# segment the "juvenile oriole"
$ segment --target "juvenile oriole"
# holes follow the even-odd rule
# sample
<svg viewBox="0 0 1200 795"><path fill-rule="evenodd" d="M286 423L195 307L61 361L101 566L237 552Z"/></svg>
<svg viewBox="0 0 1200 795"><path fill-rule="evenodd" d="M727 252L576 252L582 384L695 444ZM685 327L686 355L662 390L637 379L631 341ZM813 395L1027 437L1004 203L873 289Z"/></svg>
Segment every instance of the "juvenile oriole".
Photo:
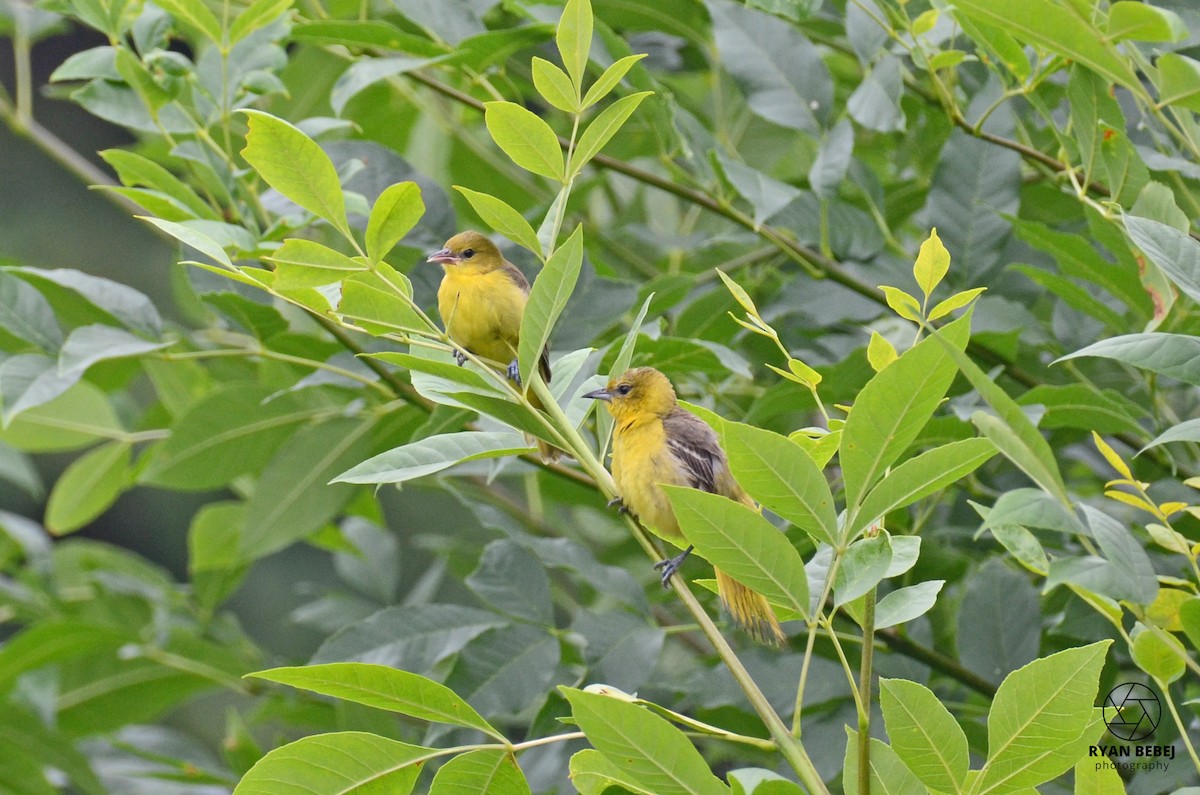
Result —
<svg viewBox="0 0 1200 795"><path fill-rule="evenodd" d="M679 546L683 536L669 500L661 485L685 486L722 495L754 508L758 507L734 479L716 434L703 420L679 406L671 383L659 370L641 366L609 381L605 388L588 393L584 397L605 401L614 420L612 458L612 474L622 506L634 514L653 532ZM764 597L719 570L715 570L719 598L738 624L764 643L779 644L785 637L772 608ZM664 586L692 550L690 546L681 554L656 565L663 569Z"/></svg>
<svg viewBox="0 0 1200 795"><path fill-rule="evenodd" d="M516 266L506 260L492 241L479 232L465 231L450 238L442 249L430 255L427 261L441 264L445 270L438 292L438 307L448 336L461 349L501 365L507 363L507 376L520 386L520 379L517 359L520 328L530 289L529 281ZM538 439L538 449L544 461L556 460L562 451ZM542 349L538 365L543 380L548 384L551 379L548 349ZM534 408L541 410L543 406L536 394L530 393L529 399ZM466 362L466 355L457 349L454 354L460 366Z"/></svg>

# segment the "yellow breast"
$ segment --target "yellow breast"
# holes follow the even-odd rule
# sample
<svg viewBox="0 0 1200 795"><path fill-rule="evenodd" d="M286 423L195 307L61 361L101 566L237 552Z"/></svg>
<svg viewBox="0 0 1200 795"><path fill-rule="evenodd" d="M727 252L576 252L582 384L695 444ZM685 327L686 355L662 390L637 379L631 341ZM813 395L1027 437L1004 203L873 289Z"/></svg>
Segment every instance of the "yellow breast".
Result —
<svg viewBox="0 0 1200 795"><path fill-rule="evenodd" d="M516 357L520 326L527 298L524 292L501 270L484 273L472 272L456 267L447 268L438 292L439 310L449 336L457 344L479 356L504 364Z"/></svg>
<svg viewBox="0 0 1200 795"><path fill-rule="evenodd" d="M615 484L624 505L650 529L665 539L676 541L682 536L669 501L660 485L687 485L686 476L678 467L666 444L666 436L661 419L655 417L642 420L619 422L614 429L612 472Z"/></svg>

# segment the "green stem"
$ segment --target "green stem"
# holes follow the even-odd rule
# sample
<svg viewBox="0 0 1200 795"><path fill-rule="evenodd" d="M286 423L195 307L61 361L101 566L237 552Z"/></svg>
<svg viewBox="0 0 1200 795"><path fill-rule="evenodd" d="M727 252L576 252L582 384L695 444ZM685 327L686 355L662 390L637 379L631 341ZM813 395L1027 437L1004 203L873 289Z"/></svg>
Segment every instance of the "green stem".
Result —
<svg viewBox="0 0 1200 795"><path fill-rule="evenodd" d="M863 708L858 715L858 742L859 746L858 765L858 791L864 795L870 795L870 731L871 717L874 635L876 596L876 589L872 588L866 595L863 610L862 628L863 634L860 658L859 692Z"/></svg>

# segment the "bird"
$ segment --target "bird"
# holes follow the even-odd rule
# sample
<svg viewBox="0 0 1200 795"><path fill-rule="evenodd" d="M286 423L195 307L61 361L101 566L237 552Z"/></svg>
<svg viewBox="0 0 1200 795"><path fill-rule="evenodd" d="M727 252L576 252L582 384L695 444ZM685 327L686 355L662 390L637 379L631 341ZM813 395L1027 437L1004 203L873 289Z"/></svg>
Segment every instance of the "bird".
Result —
<svg viewBox="0 0 1200 795"><path fill-rule="evenodd" d="M438 307L447 335L458 348L452 353L461 367L467 360L466 352L506 367L506 375L520 387L521 381L517 359L521 324L531 286L519 269L505 259L495 244L486 236L476 231L465 231L451 237L441 249L429 255L427 262L442 264L444 275L438 290ZM548 348L543 348L537 365L542 378L548 385L551 379ZM538 439L539 453L544 461L555 461L562 452L548 443ZM529 401L534 408L540 410L544 408L536 394L529 393Z"/></svg>
<svg viewBox="0 0 1200 795"><path fill-rule="evenodd" d="M651 367L637 367L609 380L606 387L584 394L588 398L604 401L614 420L611 471L621 507L636 516L648 528L666 540L682 547L683 535L663 485L685 486L724 496L758 510L758 506L734 479L716 433L700 418L678 405L673 385L663 373ZM765 597L716 569L718 596L735 621L757 639L772 646L786 640L775 613ZM664 587L693 549L690 545L681 554L658 563Z"/></svg>

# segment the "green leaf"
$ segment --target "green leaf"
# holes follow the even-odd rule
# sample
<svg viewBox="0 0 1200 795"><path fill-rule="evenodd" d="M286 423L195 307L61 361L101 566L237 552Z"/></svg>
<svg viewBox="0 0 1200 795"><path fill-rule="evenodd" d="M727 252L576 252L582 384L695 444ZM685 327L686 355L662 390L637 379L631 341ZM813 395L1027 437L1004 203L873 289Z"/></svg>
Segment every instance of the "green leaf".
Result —
<svg viewBox="0 0 1200 795"><path fill-rule="evenodd" d="M774 16L742 6L728 0L707 0L706 5L712 19L712 30L723 65L743 89L751 111L763 118L788 128L818 134L822 131L833 107L833 81L817 47L794 25L782 23Z"/></svg>
<svg viewBox="0 0 1200 795"><path fill-rule="evenodd" d="M1074 767L1075 795L1127 795L1124 783L1116 766L1098 765L1096 760L1085 757L1079 760ZM1189 795L1185 789L1175 791L1174 795ZM1194 791L1191 795L1198 795Z"/></svg>
<svg viewBox="0 0 1200 795"><path fill-rule="evenodd" d="M368 88L382 81L432 64L440 59L435 59L406 56L363 58L354 61L348 69L339 76L329 94L329 104L339 116L344 114L347 105L350 101Z"/></svg>
<svg viewBox="0 0 1200 795"><path fill-rule="evenodd" d="M390 23L378 20L331 20L301 21L292 28L291 37L298 40L363 48L382 48L407 52L417 56L432 57L446 54L446 48L431 41L427 38L409 33Z"/></svg>
<svg viewBox="0 0 1200 795"><path fill-rule="evenodd" d="M1186 233L1158 221L1126 215L1124 219L1126 229L1134 243L1146 254L1181 291L1196 301L1200 301L1200 242L1193 239Z"/></svg>
<svg viewBox="0 0 1200 795"><path fill-rule="evenodd" d="M281 292L320 286L339 282L349 276L368 270L368 266L322 244L302 238L289 238L267 259L276 265L273 287Z"/></svg>
<svg viewBox="0 0 1200 795"><path fill-rule="evenodd" d="M1194 111L1200 111L1200 61L1176 53L1166 53L1156 60L1157 74L1157 81L1161 105L1172 105Z"/></svg>
<svg viewBox="0 0 1200 795"><path fill-rule="evenodd" d="M181 242L207 256L230 271L235 271L233 264L222 245L206 234L183 224L151 217L137 216L142 220L152 224Z"/></svg>
<svg viewBox="0 0 1200 795"><path fill-rule="evenodd" d="M479 598L480 602L499 612L547 627L553 626L553 611L549 577L544 566L534 554L512 540L503 539L491 542L485 547L477 568L466 578L465 583Z"/></svg>
<svg viewBox="0 0 1200 795"><path fill-rule="evenodd" d="M755 223L763 223L767 221L803 194L799 188L776 179L736 160L717 154L715 160L725 178L753 207Z"/></svg>
<svg viewBox="0 0 1200 795"><path fill-rule="evenodd" d="M354 418L337 418L321 424L301 429L282 444L263 470L252 494L245 504L245 522L238 549L242 561L252 561L309 536L334 518L355 492L350 486L329 483L330 479L358 462L371 451L370 433L377 423Z"/></svg>
<svg viewBox="0 0 1200 795"><path fill-rule="evenodd" d="M865 496L854 523L849 529L849 537L853 538L861 530L892 511L907 506L952 484L969 474L996 454L997 450L990 440L977 438L957 441L927 451L896 466Z"/></svg>
<svg viewBox="0 0 1200 795"><path fill-rule="evenodd" d="M0 652L0 693L6 693L20 676L26 672L48 665L86 657L96 657L114 654L119 647L136 640L132 633L92 622L72 619L58 618L40 622L9 637Z"/></svg>
<svg viewBox="0 0 1200 795"><path fill-rule="evenodd" d="M120 149L109 149L98 153L115 170L122 183L130 187L141 186L159 191L173 199L188 210L194 217L220 221L220 214L199 197L195 190L159 164L133 152Z"/></svg>
<svg viewBox="0 0 1200 795"><path fill-rule="evenodd" d="M593 31L593 16L590 0L568 0L565 6L556 31L556 43L567 72L573 82L576 96L581 93L585 71L588 63Z"/></svg>
<svg viewBox="0 0 1200 795"><path fill-rule="evenodd" d="M646 57L646 53L639 53L625 56L613 62L589 88L583 100L582 109L590 107L598 102L611 92L637 62Z"/></svg>
<svg viewBox="0 0 1200 795"><path fill-rule="evenodd" d="M235 795L365 795L371 794L408 795L433 749L416 746L361 732L339 732L306 737L269 752L245 775L234 790Z"/></svg>
<svg viewBox="0 0 1200 795"><path fill-rule="evenodd" d="M390 268L386 263L378 263L375 271L351 276L343 281L341 298L336 311L345 318L351 320L366 331L376 336L391 333L404 334L411 330L429 330L429 324L417 314L412 304L405 297L411 298L411 287L406 277Z"/></svg>
<svg viewBox="0 0 1200 795"><path fill-rule="evenodd" d="M430 789L430 795L530 795L529 784L512 754L501 749L480 749L457 755L438 770Z"/></svg>
<svg viewBox="0 0 1200 795"><path fill-rule="evenodd" d="M926 613L933 607L945 581L941 580L931 580L910 586L903 587L889 593L880 599L876 607L875 620L875 629L882 629L908 622ZM892 539L894 543L899 539Z"/></svg>
<svg viewBox="0 0 1200 795"><path fill-rule="evenodd" d="M644 788L636 781L614 765L603 754L593 749L584 749L572 755L569 765L571 782L581 795L603 795L607 792L612 792L611 787L619 787L637 795L657 795L657 793Z"/></svg>
<svg viewBox="0 0 1200 795"><path fill-rule="evenodd" d="M448 361L438 360L401 352L383 352L374 354L365 354L371 358L375 358L421 373L429 374L453 384L469 387L472 391L493 392L495 388L477 372L466 366L461 367ZM446 384L445 389L453 389L458 387Z"/></svg>
<svg viewBox="0 0 1200 795"><path fill-rule="evenodd" d="M888 745L875 738L869 738L870 774L869 792L875 795L928 795L928 791ZM858 733L846 725L847 744L843 767L843 786L845 795L859 795L858 780L859 756Z"/></svg>
<svg viewBox="0 0 1200 795"><path fill-rule="evenodd" d="M1070 501L1053 453L1047 441L1023 412L1019 405L970 359L957 344L944 339L944 335L955 324L933 333L933 338L942 342L944 348L967 379L996 413L996 417L978 412L971 419L1000 451L1045 490L1065 505L1069 505ZM969 312L954 323L969 322L971 316Z"/></svg>
<svg viewBox="0 0 1200 795"><path fill-rule="evenodd" d="M1111 41L1129 40L1155 42L1177 42L1187 38L1188 34L1186 24L1174 12L1144 3L1130 0L1121 0L1112 4L1108 14L1107 34Z"/></svg>
<svg viewBox="0 0 1200 795"><path fill-rule="evenodd" d="M711 771L699 753L682 732L660 717L634 704L607 696L561 687L563 693L571 704L573 717L592 745L612 766L656 795L720 795L731 791Z"/></svg>
<svg viewBox="0 0 1200 795"><path fill-rule="evenodd" d="M17 449L29 452L50 452L76 449L93 443L99 439L121 438L126 433L105 394L91 383L81 382L72 386L50 401L24 411L11 420L0 432L0 441Z"/></svg>
<svg viewBox="0 0 1200 795"><path fill-rule="evenodd" d="M564 177L564 160L557 136L545 121L520 105L505 101L485 102L485 123L494 141L517 165L533 173L561 182Z"/></svg>
<svg viewBox="0 0 1200 795"><path fill-rule="evenodd" d="M874 537L859 539L847 548L841 559L841 564L836 573L834 581L835 594L834 605L838 606L846 604L874 589L887 574L892 562L893 555L889 537L886 532Z"/></svg>
<svg viewBox="0 0 1200 795"><path fill-rule="evenodd" d="M580 110L577 90L570 77L554 64L539 57L534 57L532 61L532 77L536 89L549 104L564 112L575 113Z"/></svg>
<svg viewBox="0 0 1200 795"><path fill-rule="evenodd" d="M1173 635L1161 630L1152 629L1139 623L1131 634L1132 641L1130 652L1134 662L1143 671L1155 678L1168 683L1178 680L1186 671L1187 650Z"/></svg>
<svg viewBox="0 0 1200 795"><path fill-rule="evenodd" d="M424 720L476 729L502 741L504 736L486 721L468 704L447 687L417 674L382 665L348 662L271 669L247 675L376 708L395 712Z"/></svg>
<svg viewBox="0 0 1200 795"><path fill-rule="evenodd" d="M461 462L525 453L530 449L518 433L505 432L465 432L437 435L395 448L358 464L335 478L330 482L361 483L400 483L441 471Z"/></svg>
<svg viewBox="0 0 1200 795"><path fill-rule="evenodd" d="M156 447L152 458L139 477L142 483L191 491L200 491L221 487L238 475L255 471L265 464L278 446L295 431L297 426L311 421L318 411L305 405L296 394L285 394L264 402L274 390L257 385L233 383L209 393L174 422L171 437Z"/></svg>
<svg viewBox="0 0 1200 795"><path fill-rule="evenodd" d="M46 352L56 352L62 342L63 336L50 303L35 287L4 271L0 271L0 303L5 309L0 315L0 329L35 345Z"/></svg>
<svg viewBox="0 0 1200 795"><path fill-rule="evenodd" d="M202 0L165 0L161 3L155 2L161 8L177 20L181 20L197 30L215 44L220 45L222 41L222 24Z"/></svg>
<svg viewBox="0 0 1200 795"><path fill-rule="evenodd" d="M938 696L919 683L896 679L880 679L880 703L892 748L911 771L930 789L947 792L964 791L970 762L966 735Z"/></svg>
<svg viewBox="0 0 1200 795"><path fill-rule="evenodd" d="M414 228L425 212L420 189L416 183L410 181L393 184L383 191L376 200L368 221L365 237L367 253L373 261L380 262L400 240Z"/></svg>
<svg viewBox="0 0 1200 795"><path fill-rule="evenodd" d="M266 26L292 7L293 0L255 0L251 4L238 14L229 29L227 47L231 48L248 35Z"/></svg>
<svg viewBox="0 0 1200 795"><path fill-rule="evenodd" d="M1200 418L1186 421L1173 426L1146 445L1139 453L1151 448L1167 443L1180 441L1191 442L1200 441Z"/></svg>
<svg viewBox="0 0 1200 795"><path fill-rule="evenodd" d="M1111 359L1194 385L1200 385L1200 338L1189 335L1150 332L1146 333L1124 335L1105 339L1062 357L1056 361L1063 361L1080 357L1093 356Z"/></svg>
<svg viewBox="0 0 1200 795"><path fill-rule="evenodd" d="M803 561L786 536L753 509L722 496L690 488L664 485L663 488L671 502L677 520L686 538L704 558L742 584L762 594L770 601L806 617L809 609L808 583Z"/></svg>
<svg viewBox="0 0 1200 795"><path fill-rule="evenodd" d="M1098 735L1093 718L1100 673L1111 640L1106 640L1081 647L1068 649L1034 661L1007 676L996 692L988 718L988 758L974 787L978 795L1012 791L1041 784L1070 769Z"/></svg>
<svg viewBox="0 0 1200 795"><path fill-rule="evenodd" d="M246 137L247 144L240 154L271 187L296 204L330 223L348 239L352 239L346 216L344 198L338 174L331 160L312 139L288 122L261 111L243 110L248 117L249 131Z"/></svg>
<svg viewBox="0 0 1200 795"><path fill-rule="evenodd" d="M172 345L173 341L159 342L149 341L118 328L101 323L77 328L72 331L59 352L58 367L61 375L81 374L97 362L140 355Z"/></svg>
<svg viewBox="0 0 1200 795"><path fill-rule="evenodd" d="M1128 64L1106 40L1104 33L1081 14L1076 13L1059 3L1042 0L960 0L955 4L956 14L966 15L1010 33L1022 40L1077 61L1111 81L1132 89L1138 80Z"/></svg>
<svg viewBox="0 0 1200 795"><path fill-rule="evenodd" d="M992 534L1020 564L1034 573L1044 576L1049 570L1049 561L1043 548L1036 536L1024 527L1017 525L999 525L988 528Z"/></svg>
<svg viewBox="0 0 1200 795"><path fill-rule="evenodd" d="M579 224L570 236L550 257L533 284L521 323L518 356L519 370L523 383L529 383L542 351L548 345L554 326L574 291L579 276L583 258L583 227Z"/></svg>
<svg viewBox="0 0 1200 795"><path fill-rule="evenodd" d="M572 156L569 171L570 178L577 175L582 169L612 138L620 129L645 98L654 93L649 91L643 91L620 98L606 108L591 121L580 137Z"/></svg>
<svg viewBox="0 0 1200 795"><path fill-rule="evenodd" d="M3 405L2 425L7 425L16 417L32 408L46 404L63 394L80 380L82 372L61 373L55 360L40 354L19 354L0 362L0 401Z"/></svg>
<svg viewBox="0 0 1200 795"><path fill-rule="evenodd" d="M942 328L937 338L930 337L920 342L871 379L858 395L843 430L840 453L848 508L854 515L867 491L913 442L939 405L955 376L954 364L941 340L943 335L960 354L969 336L970 314Z"/></svg>
<svg viewBox="0 0 1200 795"><path fill-rule="evenodd" d="M1096 431L1102 433L1127 433L1139 435L1144 432L1139 420L1144 416L1145 410L1119 392L1111 389L1101 391L1091 384L1067 384L1063 385L1040 385L1023 394L1018 401L1021 406L1040 405L1047 409L1039 424L1043 428L1049 429L1065 427Z"/></svg>
<svg viewBox="0 0 1200 795"><path fill-rule="evenodd" d="M109 279L95 276L71 269L13 268L10 272L33 284L39 285L43 295L64 314L82 299L112 319L134 331L156 338L162 334L162 319L154 305L146 295L133 288ZM56 294L56 288L62 288L63 295L60 299Z"/></svg>
<svg viewBox="0 0 1200 795"><path fill-rule="evenodd" d="M116 441L100 446L74 461L59 478L51 492L46 510L45 523L48 530L55 535L62 535L79 529L97 517L113 503L130 481L131 443Z"/></svg>
<svg viewBox="0 0 1200 795"><path fill-rule="evenodd" d="M498 233L531 251L540 259L544 259L541 245L536 232L525 218L518 211L502 200L491 195L478 192L459 186L453 188L465 197L482 220Z"/></svg>
<svg viewBox="0 0 1200 795"><path fill-rule="evenodd" d="M727 422L724 428L723 440L731 469L739 484L755 499L820 542L836 545L838 536L837 516L833 498L824 475L807 453L792 440L769 431L741 423Z"/></svg>

